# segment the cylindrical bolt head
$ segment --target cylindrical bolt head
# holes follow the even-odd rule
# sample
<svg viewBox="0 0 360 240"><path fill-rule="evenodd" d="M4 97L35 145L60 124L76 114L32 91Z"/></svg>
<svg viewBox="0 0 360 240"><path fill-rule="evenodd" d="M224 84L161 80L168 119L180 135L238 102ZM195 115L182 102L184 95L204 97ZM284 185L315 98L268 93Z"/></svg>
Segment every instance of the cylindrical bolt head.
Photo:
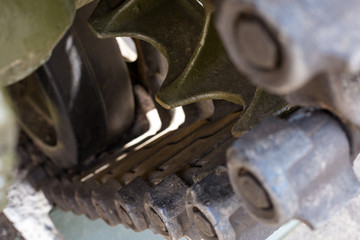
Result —
<svg viewBox="0 0 360 240"><path fill-rule="evenodd" d="M184 234L184 228L185 230L188 222L183 220L183 216L186 215L185 204L185 198L188 187L184 181L175 175L171 175L160 183L145 195L144 202L145 211L150 221L150 227L164 236L168 239L180 239Z"/></svg>
<svg viewBox="0 0 360 240"><path fill-rule="evenodd" d="M162 234L168 235L166 233L168 232L166 227L163 221L157 213L152 207L149 212L148 210L148 217L150 218L152 223L155 224L158 229L161 230Z"/></svg>
<svg viewBox="0 0 360 240"><path fill-rule="evenodd" d="M126 224L130 226L133 225L133 221L131 219L129 215L126 211L121 205L119 210L118 208L118 213L120 217L123 221L125 221Z"/></svg>
<svg viewBox="0 0 360 240"><path fill-rule="evenodd" d="M270 200L266 191L262 186L260 182L250 173L245 171L240 170L239 172L238 181L238 185L239 191L241 191L243 195L243 197L247 199L254 207L261 209L271 209L272 205Z"/></svg>
<svg viewBox="0 0 360 240"><path fill-rule="evenodd" d="M196 208L193 209L194 213L194 222L197 228L204 234L209 237L215 237L216 235L216 233L212 225L203 213L202 213Z"/></svg>
<svg viewBox="0 0 360 240"><path fill-rule="evenodd" d="M148 220L147 222L143 201L144 195L152 189L142 178L137 178L122 188L116 193L115 198L115 205L118 215L122 219L124 224L135 231L139 232L143 231L148 228Z"/></svg>
<svg viewBox="0 0 360 240"><path fill-rule="evenodd" d="M259 70L263 70L268 71L276 69L280 62L280 58L279 49L278 45L276 41L272 36L270 30L266 26L261 20L254 16L240 18L238 23L237 30L238 43L243 53L245 58L250 66L257 68Z"/></svg>
<svg viewBox="0 0 360 240"><path fill-rule="evenodd" d="M231 60L238 69L243 72L257 85L271 92L284 95L294 91L304 85L309 79L312 70L309 66L309 62L305 60L301 52L294 44L288 36L271 16L272 12L263 11L264 9L258 8L263 1L251 1L251 4L246 1L229 1L221 1L220 11L217 18L217 28L224 43L224 46ZM272 5L272 3L265 1L264 5Z"/></svg>

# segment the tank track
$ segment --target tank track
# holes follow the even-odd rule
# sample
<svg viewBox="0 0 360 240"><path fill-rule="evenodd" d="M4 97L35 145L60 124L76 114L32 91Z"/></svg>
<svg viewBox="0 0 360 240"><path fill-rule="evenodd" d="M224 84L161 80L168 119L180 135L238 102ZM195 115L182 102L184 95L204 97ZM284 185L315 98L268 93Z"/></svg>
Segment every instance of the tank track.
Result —
<svg viewBox="0 0 360 240"><path fill-rule="evenodd" d="M226 156L226 149L232 144L235 139L231 134L231 128L239 116L239 112L226 115L218 119L195 121L190 125L168 133L138 150L132 149L117 149L101 153L96 159L97 165L88 169L84 166L79 166L76 171L61 171L53 165L35 148L27 137L22 136L22 144L18 144L22 158L23 166L29 170L28 179L37 189L42 190L49 200L65 211L71 211L76 215L84 214L91 220L100 218L113 227L119 223L138 232L150 229L155 233L159 233L169 239L178 239L185 237L192 239L241 239L240 236L258 236L257 239L265 239L274 229L257 222L244 212L231 187L225 166ZM246 227L238 222L246 221L250 225Z"/></svg>

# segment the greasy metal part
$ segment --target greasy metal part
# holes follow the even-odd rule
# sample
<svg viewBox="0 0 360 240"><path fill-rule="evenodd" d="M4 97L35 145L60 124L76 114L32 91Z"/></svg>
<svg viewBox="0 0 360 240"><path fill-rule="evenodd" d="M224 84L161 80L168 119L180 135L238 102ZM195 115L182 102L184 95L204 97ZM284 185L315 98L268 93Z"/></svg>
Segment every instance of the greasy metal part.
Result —
<svg viewBox="0 0 360 240"><path fill-rule="evenodd" d="M272 118L265 121L235 142L228 152L228 166L231 183L238 196L242 199L247 210L258 219L262 221L278 224L284 223L293 218L297 218L303 221L313 228L317 228L323 225L336 210L340 209L348 200L359 192L360 186L352 168L349 140L346 135L341 124L330 113L313 110L302 110L293 114L286 120Z"/></svg>
<svg viewBox="0 0 360 240"><path fill-rule="evenodd" d="M227 181L227 176L225 168L221 168L216 170L193 187L188 191L186 204L186 208L190 219L197 228L202 237L206 239L235 239L235 233L227 219L240 205L240 203L232 191L231 186ZM202 183L208 186L209 195L205 196L204 190L201 189ZM220 210L215 209L211 209L216 205ZM205 182L210 180L214 182ZM216 214L222 214L217 217ZM221 193L217 192L221 189ZM224 201L228 198L228 202ZM223 237L222 233L226 234ZM220 180L222 176L223 181ZM218 200L219 196L221 201ZM208 209L209 206L211 210Z"/></svg>
<svg viewBox="0 0 360 240"><path fill-rule="evenodd" d="M47 185L47 189L46 194L51 196L52 203L56 204L58 206L64 211L71 211L78 215L81 214L80 208L76 205L76 209L71 203L70 205L70 199L68 199L64 192L71 183L70 182L67 178L63 177L63 178L59 180L55 178L50 180L50 183L44 183Z"/></svg>
<svg viewBox="0 0 360 240"><path fill-rule="evenodd" d="M234 122L230 122L223 126L221 130L216 132L212 135L203 137L198 139L164 163L158 166L156 170L149 175L149 180L154 184L158 184L170 174L174 174L176 173L184 179L186 183L190 185L197 181L193 180L193 176L206 174L219 164L225 164L225 153L226 147L228 147L233 140L230 130Z"/></svg>
<svg viewBox="0 0 360 240"><path fill-rule="evenodd" d="M120 174L124 174L128 168L130 172L132 167L132 166L138 162L140 162L159 151L166 146L175 144L181 141L183 138L191 133L199 127L207 123L207 121L201 121L194 124L188 127L174 131L168 133L154 141L146 145L140 149L136 151L131 151L124 154L123 151L118 152L116 151L112 154L106 155L106 161L99 161L104 163L84 171L80 173L80 178L86 178L90 175L94 175L94 172L97 172L93 178L97 179L100 182L105 182L111 179ZM104 168L104 170L98 171L99 168ZM132 159L128 161L123 161L127 159ZM125 172L121 171L125 169Z"/></svg>
<svg viewBox="0 0 360 240"><path fill-rule="evenodd" d="M202 138L210 136L218 132L228 125L232 125L238 116L238 113L234 113L216 122L212 122L204 121L196 122L191 125L190 126L164 136L146 147L134 152L129 153L126 158L116 162L113 166L109 166L108 171L103 171L96 174L95 178L102 182L106 182L109 179L117 178L122 184L127 184L137 177L140 176L147 176L153 171L157 170L158 166L166 162L171 158L180 153L184 149Z"/></svg>
<svg viewBox="0 0 360 240"><path fill-rule="evenodd" d="M323 2L316 2L296 0L285 1L281 0L272 1L252 0L227 0L219 2L217 28L229 55L237 68L247 74L253 82L271 92L284 96L289 103L300 106L325 108L340 117L349 127L353 125L360 126L359 70L360 32L357 25L358 11L360 7L359 2L349 1L341 2L334 0ZM359 150L358 138L352 141L352 152L356 156ZM337 18L336 24L324 19ZM350 130L359 132L357 128ZM350 10L347 6L351 6Z"/></svg>
<svg viewBox="0 0 360 240"><path fill-rule="evenodd" d="M2 51L0 62L0 81L2 86L9 84L22 79L31 73L49 58L52 50L62 37L70 26L75 15L74 0L56 0L52 1L44 0L27 1L17 0L3 0L1 3L0 13L1 17L0 24L1 33L0 38L0 44Z"/></svg>
<svg viewBox="0 0 360 240"><path fill-rule="evenodd" d="M92 196L92 189L97 187L101 185L94 179L90 179L90 180L83 182L79 188L75 190L75 198L78 204L82 211L89 219L94 220L98 218L99 218L99 216L96 209L93 205Z"/></svg>
<svg viewBox="0 0 360 240"><path fill-rule="evenodd" d="M100 213L102 218L110 223L107 210L97 211L96 207L99 208L99 202L104 202L110 199L114 202L116 207L117 200L116 193L113 189L105 192L100 190L101 188L96 186L103 186L112 179L108 179L100 182L94 179L94 177L86 180L77 181L83 177L76 177L68 182L62 179L60 184L55 185L61 190L56 190L56 201L64 201L59 203L59 205L66 205L66 210L70 209L75 212L79 209L93 219L99 217L98 212ZM215 151L217 144L213 145L218 140L222 142L222 134L226 134L226 139L231 138L230 129L238 115L239 114L234 114L227 117L223 120L217 120L212 123L206 120L180 130L179 131L183 132L183 135L177 132L163 136L167 141L159 145L158 142L149 144L149 146L144 147L144 149L155 148L150 151L146 151L140 152L139 156L145 154L150 155L167 145L178 144L186 136L192 134L196 135L185 141L187 142L195 141L195 147L201 147L205 153ZM200 151L192 153L194 155L185 155L189 162L193 158L193 162L199 159L197 155ZM163 180L167 178L171 172L175 172L182 169L178 168L165 170L168 174L163 176ZM122 188L119 192L127 188L129 191L129 195L134 189L131 181L129 184ZM198 236L194 230L188 230L186 232L186 236ZM107 157L112 156L113 160L112 163L116 166L117 161L115 161L119 156L110 153ZM121 219L123 224L126 220L125 214L121 215L117 210L118 215ZM180 151L184 151L187 147L187 143L181 148L175 149L175 152ZM128 161L128 165L133 159L129 157L121 160L118 162ZM70 196L74 189L69 189L70 186L75 186L75 196ZM102 204L107 208L112 204L111 200L106 203ZM194 149L193 145L189 145L188 151L192 151ZM221 158L222 163L225 159L225 153ZM210 125L205 128L201 129L204 124ZM98 175L102 172L97 171L93 174ZM96 191L98 192L95 200L94 194ZM77 201L75 204L71 202L75 199ZM199 237L192 237L192 239L199 239ZM152 158L148 158L147 161L152 161ZM133 218L134 222L140 219ZM201 130L199 132L193 131L197 129ZM147 172L144 176L148 175L152 174ZM126 214L129 212L127 207L126 210ZM106 153L99 156L106 156ZM111 165L108 169L113 169ZM53 189L50 189L50 193L52 193ZM115 174L113 178L118 177ZM208 146L204 147L207 142ZM184 159L177 158L181 161ZM73 209L77 206L77 210ZM94 217L90 215L94 213ZM148 219L147 215L144 219ZM103 179L99 177L98 180Z"/></svg>
<svg viewBox="0 0 360 240"><path fill-rule="evenodd" d="M94 4L90 4L78 11L73 27L69 31L54 50L51 59L31 76L24 80L8 87L20 124L38 147L60 167L68 168L98 152L108 145L119 140L124 132L132 123L134 112L134 103L131 85L127 70L115 40L100 40L95 37L87 26L87 19L95 6ZM119 106L116 102L122 102Z"/></svg>
<svg viewBox="0 0 360 240"><path fill-rule="evenodd" d="M333 210L344 204L358 189L358 183L351 169L350 154L357 153L357 125L359 125L358 103L357 52L348 51L357 47L356 33L347 39L337 37L339 24L326 24L326 28L316 32L319 41L309 41L305 31L318 30L317 26L335 12L344 12L345 7L326 12L339 4L332 0L319 10L321 17L313 13L318 3L303 3L297 0L263 3L259 0L227 0L221 5L221 13L218 21L227 49L232 49L231 57L238 68L237 58L244 62L246 73L267 90L284 94L293 103L327 108L338 115L346 126L339 123L328 114L317 112L297 113L285 121L270 119L242 138L230 153L229 168L232 185L244 201L247 209L259 219L278 224L295 217L303 220L313 227L321 226ZM268 236L275 227L263 225L252 219L243 209L233 191L224 167L217 167L224 163L225 150L234 140L229 131L237 116L233 115L214 121L212 115L217 111L211 100L201 103L183 108L190 125L185 122L181 129L168 134L139 150L134 146L125 150L105 151L106 161L102 161L103 155L87 154L92 158L79 165L85 172L57 172L50 166L38 165L48 170L40 178L46 193L52 201L66 211L70 210L77 214L84 213L90 218L101 218L111 225L122 223L139 232L149 227L170 239L185 237L192 239L262 239ZM232 131L234 136L240 137L269 115L282 113L287 110L285 101L251 85L247 79L233 67L213 26L214 22L212 2L205 0L197 1L177 0L171 1L159 0L150 2L145 0L102 0L92 18L91 23L96 32L104 37L121 36L131 36L148 41L160 50L168 59L169 69L166 79L157 96L160 103L168 108L206 99L226 99L241 105L244 111ZM149 80L148 89L152 95L163 76L156 76L158 69L145 59L140 65L147 65L155 68L145 74L142 84ZM121 99L104 101L106 106L113 107L113 113L125 113L117 109L118 105L127 106ZM323 43L322 39L349 41L349 50L341 43L333 47ZM351 30L356 25L351 10L349 19L339 19L340 24L350 24ZM304 21L299 30L294 27L298 16L304 16L313 22ZM93 63L106 65L112 63L111 59L98 60L94 53ZM167 125L172 116L164 110L162 120ZM103 149L84 144L96 153ZM101 126L95 130L104 129L106 125L91 116ZM95 135L99 142L111 142ZM94 163L95 168L87 169L88 162ZM44 122L52 122L45 113ZM44 110L44 104L37 104L38 109ZM289 22L283 20L284 15L291 18ZM146 109L154 109L153 103L149 104ZM113 126L121 122L114 118ZM83 124L88 118L84 120L74 116ZM52 179L47 184L42 178ZM351 59L350 64L346 64L346 58ZM105 85L115 87L114 82ZM107 89L116 92L119 88ZM139 101L139 106L148 105ZM117 132L112 128L108 133ZM98 76L102 77L106 73L102 72ZM92 128L85 126L87 132ZM233 44L229 39L238 41ZM87 44L87 38L81 41ZM85 139L81 135L77 140ZM236 8L241 3L242 9ZM141 94L142 87L136 94Z"/></svg>
<svg viewBox="0 0 360 240"><path fill-rule="evenodd" d="M74 214L79 215L83 213L80 208L78 202L76 201L75 194L76 189L80 188L81 182L74 180L76 181L67 181L63 182L61 187L62 191L62 198L65 203Z"/></svg>
<svg viewBox="0 0 360 240"><path fill-rule="evenodd" d="M182 139L181 144L168 145L164 147L150 156L142 156L138 159L142 162L135 162L136 158L131 158L131 166L127 167L123 165L121 169L119 167L116 173L119 176L121 176L120 181L126 184L134 179L139 176L148 176L148 174L157 169L159 166L178 154L188 147L191 148L191 145L195 145L199 146L198 143L202 138L207 137L207 138L223 130L224 126L230 126L234 123L234 119L239 115L237 114L233 114L217 122L207 124L200 127L195 132L191 132L188 136L186 136ZM187 159L183 162L191 160L192 159ZM115 177L118 179L120 177Z"/></svg>
<svg viewBox="0 0 360 240"><path fill-rule="evenodd" d="M62 194L63 186L63 182L60 180L55 179L51 185L50 193L52 194L52 198L55 204L60 207L63 211L70 211L71 209L71 208L63 198L63 192Z"/></svg>
<svg viewBox="0 0 360 240"><path fill-rule="evenodd" d="M222 240L233 239L264 239L270 235L275 229L275 227L267 226L256 221L242 209L240 202L233 191L228 177L226 168L222 166L219 166L199 182L191 187L187 192L186 201L186 209L190 220L200 235L202 239L218 239Z"/></svg>
<svg viewBox="0 0 360 240"><path fill-rule="evenodd" d="M218 146L232 137L230 131L233 122L223 121L216 123L224 128L211 136L200 138L169 159L163 164L158 166L156 170L149 175L149 180L152 184L156 185L153 191L157 192L161 192L164 198L172 199L176 195L177 199L182 201L179 195L179 188L167 188L177 190L174 192L171 190L165 190L164 186L169 187L167 186L180 178L177 177L167 177L178 172L179 176L184 176L207 171L208 173L212 169L203 170L201 165L198 165L191 174L181 173L181 171L187 172L187 166L196 165L199 161L198 156L202 156L203 165L207 167L211 166L215 167L220 163L225 161L225 148L223 148L222 155L210 156L219 149ZM197 240L199 238L192 228L183 224L189 222L184 219L185 217L181 210L168 208L164 204L158 207L161 211L152 210L148 207L148 215L155 223L156 229L164 235L173 238L173 236L179 235L180 229L182 229L182 234ZM162 208L166 208L168 212L171 210L172 217L162 215L160 218L158 215L163 213ZM154 159L150 158L147 160L150 164L158 157L154 155ZM185 180L192 185L192 180ZM170 226L165 229L166 223ZM209 129L214 129L210 124ZM185 204L178 203L180 206ZM205 154L209 154L210 158ZM146 199L145 203L149 201ZM157 212L162 212L160 213L154 214Z"/></svg>
<svg viewBox="0 0 360 240"><path fill-rule="evenodd" d="M223 158L226 156L226 151L231 145L235 139L233 138L220 138L218 143L214 146L214 150L204 157L199 159L195 159L191 164L189 168L184 171L180 171L179 175L190 185L197 183L200 181L216 168L216 167L225 165L227 160Z"/></svg>
<svg viewBox="0 0 360 240"><path fill-rule="evenodd" d="M256 89L231 63L224 49L214 26L214 5L209 1L205 0L199 1L188 1L180 0L172 1L158 0L150 4L145 0L128 0L120 3L114 8L106 1L101 1L91 18L90 23L96 33L100 37L128 36L141 39L149 42L157 48L167 58L169 65L168 73L156 97L157 101L166 108L171 108L208 99L224 99L242 105L246 110L251 103L255 105L247 115L254 119L247 121L254 124L262 120L254 118L267 116L279 110L287 104L277 97ZM242 123L238 123L232 132L238 136L249 129ZM266 98L266 103L262 100ZM267 106L262 108L262 104Z"/></svg>
<svg viewBox="0 0 360 240"><path fill-rule="evenodd" d="M39 191L42 187L42 183L48 179L48 176L45 171L42 167L37 166L29 170L26 176L26 180L30 183L31 186L34 186L35 190Z"/></svg>
<svg viewBox="0 0 360 240"><path fill-rule="evenodd" d="M159 184L150 192L145 195L144 203L146 212L151 222L151 227L155 228L159 233L169 239L175 240L181 238L190 226L186 220L185 201L185 197L188 186L178 177L174 175L172 175Z"/></svg>
<svg viewBox="0 0 360 240"><path fill-rule="evenodd" d="M138 151L127 150L125 157L117 153L108 156L111 160L91 172L85 171L80 177L67 181L62 178L67 175L60 173L57 181L52 186L56 188L49 190L54 201L65 210L71 210L77 213L82 212L92 219L100 217L110 225L122 223L140 232L150 226L155 232L159 232L171 239L177 239L184 236L193 239L200 239L199 235L190 224L185 208L185 197L188 187L200 180L221 163L225 162L225 149L233 139L230 130L239 114L235 114L212 121L211 116L217 111L212 102L208 101L196 105L185 107L184 111L191 124L161 138ZM148 24L155 16L159 22L167 13L166 24L159 24L154 28L142 26L147 33L161 31L170 26L175 29L182 25L183 36L176 30L180 37L171 39L171 34L155 36L167 41L175 41L169 50L176 51L179 56L186 59L171 58L168 79L163 85L163 89L169 89L182 81L185 83L175 92L181 105L181 97L188 98L190 102L211 98L222 98L239 103L246 109L253 104L252 110L242 115L244 119L259 116L259 112L269 114L279 109L283 102L266 98L262 91L251 85L231 64L213 27L212 4L204 1L204 8L197 2L180 1L170 2L160 1L150 4L144 1L138 1L142 3L140 10L150 10L159 13L147 17L136 15L121 16L120 24L117 19L115 28L122 24L126 27L138 24L133 18L144 18ZM98 10L106 5L118 8L125 6L132 10L131 3L136 5L137 1L126 1L123 5L116 1L107 1L99 4ZM196 225L203 229L212 228L201 214L197 214ZM192 33L201 34L198 38L187 35L191 28L198 28ZM251 128L259 120L251 119L245 123ZM184 14L190 14L193 18L184 21ZM265 110L255 105L264 103L273 105L265 105ZM165 11L162 7L166 5L172 11ZM205 118L210 119L194 123L192 122ZM192 41L188 50L186 41ZM73 189L68 188L73 183L77 187ZM189 95L184 94L181 89L187 90ZM195 79L194 84L188 81L191 78ZM95 156L93 163L101 157ZM127 196L137 200L132 202ZM113 19L121 15L116 13ZM197 115L191 113L194 108ZM191 99L192 94L198 97ZM221 151L216 153L218 146ZM174 22L172 26L168 19ZM242 128L241 132L249 130ZM234 92L227 93L227 89ZM191 23L187 25L180 22ZM107 23L109 27L113 23ZM202 69L197 73L196 69ZM177 70L177 76L173 73ZM223 80L228 78L229 82Z"/></svg>
<svg viewBox="0 0 360 240"><path fill-rule="evenodd" d="M191 239L201 239L197 232L191 225L185 210L185 197L188 186L196 182L190 177L197 174L196 181L200 180L221 163L225 163L225 150L233 140L230 129L238 117L238 112L212 122L207 121L180 129L163 137L161 141L152 143L135 152L139 152L139 156L144 155L150 156L167 146L178 145L182 148L174 148L174 155L167 153L168 159L164 159L162 164L159 160L155 168L151 167L140 176L131 181L133 175L126 175L130 172L122 171L112 174L105 170L96 170L90 178L85 179L85 175L72 177L68 179L60 177L61 181L42 181L46 182L54 182L49 187L43 188L46 194L50 193L52 200L65 210L70 210L77 214L82 212L92 219L100 217L113 226L119 222L137 231L142 231L150 227L155 233L162 229L169 238L179 239L175 236L185 237ZM132 161L136 158L136 154L129 152L127 157L117 161L119 155L111 155L113 160L109 163L108 170L115 171L118 166L137 166ZM144 203L149 203L145 195L152 199L152 211L146 213ZM152 157L142 157L143 161L149 162L150 166L159 155ZM129 177L129 182L125 181L123 186L117 181L125 176ZM175 208L163 203L173 198ZM168 186L183 186L183 191L179 191L180 187L170 187ZM144 167L149 165L143 163ZM171 152L169 147L167 151Z"/></svg>
<svg viewBox="0 0 360 240"><path fill-rule="evenodd" d="M118 216L122 219L123 224L137 231L145 230L149 225L149 221L141 206L143 197L148 192L152 189L157 189L159 181L167 181L168 176L181 170L187 164L195 163L199 161L198 156L200 153L204 158L206 153L213 153L221 143L231 138L230 129L238 115L234 114L213 123L207 123L207 127L203 129L198 127L204 124L197 124L197 129L190 126L181 130L176 134L166 136L163 140L156 143L152 143L150 148L145 147L134 155L130 153L127 157L107 167L113 173L107 173L107 171L98 172L92 179L96 178L102 182L107 182L113 179L128 179L122 182L127 185L122 187L113 198L117 211ZM190 138L194 143L190 145L184 144L179 154L175 154L172 159L170 153L166 153L164 160L168 156L169 160L163 165L159 165L156 169L152 170L151 165L160 163L158 158L164 154L159 153L152 157L152 153L156 153L167 145L171 145L176 143L181 146L181 141L190 142L181 133L182 130L187 134L193 134L194 136ZM148 170L141 176L147 176L149 173L149 182L153 187L140 178L133 179L133 175L141 174L140 167L138 172L131 170L136 164L136 158L137 154L142 159L148 164L142 164L144 170ZM211 158L213 165L217 162L225 162L225 147L221 154ZM183 227L184 234L194 236L198 235L188 227ZM170 149L175 153L179 151L175 148L169 148L164 152L171 152ZM110 199L111 194L111 190L105 194L100 194ZM161 222L157 216L151 219L156 219L159 225ZM176 229L168 233L174 235ZM200 164L196 170L201 171ZM102 218L107 215L102 213ZM208 135L213 131L213 135ZM130 172L125 171L130 168ZM171 195L171 191L166 193ZM175 221L176 217L170 221ZM158 172L157 169L163 169Z"/></svg>
<svg viewBox="0 0 360 240"><path fill-rule="evenodd" d="M59 181L58 179L54 178L53 179L49 178L48 178L46 182L44 182L44 183L41 187L44 193L44 194L51 204L52 202L54 205L56 200L55 200L53 192L54 187ZM62 204L61 202L60 205Z"/></svg>
<svg viewBox="0 0 360 240"><path fill-rule="evenodd" d="M164 143L169 144L178 142L183 138L184 142L194 141L195 139L200 138L206 133L208 135L210 130L216 133L211 139L210 141L205 139L195 143L194 147L198 148L202 144L206 143L214 149L213 144L220 139L217 135L225 134L229 139L231 136L230 131L233 121L237 118L237 113L215 124L208 124L207 128L197 130L197 133L192 137L187 140L179 133L165 140L169 140L160 145L161 141L157 144L152 143L153 149L145 148L136 152L136 155L129 154L129 156L109 167L113 173L104 175L107 171L97 173L95 177L93 177L107 183L111 179L126 179L123 183L128 184L120 190L115 200L115 204L117 208L118 216L120 216L125 224L138 231L144 230L144 225L146 226L147 219L143 214L140 206L138 205L142 202L130 201L136 196L140 196L146 193L147 184L135 177L144 172L153 171L149 164L152 165L161 163L158 158L161 156L162 161L171 156L171 151L178 152L177 148L168 148L163 154L162 151L158 154L159 149L163 149L163 145ZM139 167L137 171L134 171L134 166L136 166L136 156L140 157L141 160L147 162L147 164L142 164L140 169ZM106 194L97 194L103 196L103 202L106 199L113 199L110 194L114 194L114 189L110 189ZM192 134L195 128L190 126L188 129L180 130L187 134ZM165 179L170 173L175 171L180 168L176 168L172 170L168 169L164 171L168 173L164 177L159 179ZM112 204L110 201L106 207L112 209ZM189 156L189 160L193 158L196 152L193 152L193 154ZM222 131L216 130L223 128L224 126L228 126ZM102 213L102 218L106 218L106 214ZM197 123L196 127L203 126L198 124ZM92 202L96 205L97 200ZM182 158L178 160L184 162ZM131 173L126 171L131 169ZM150 155L155 152L154 156ZM180 149L184 149L185 145ZM225 153L222 158L224 160ZM129 195L133 195L131 199ZM103 188L98 187L99 190ZM200 149L206 149L205 147ZM206 151L211 151L210 149ZM135 180L130 180L135 178Z"/></svg>
<svg viewBox="0 0 360 240"><path fill-rule="evenodd" d="M115 199L115 203L118 214L123 221L124 225L138 232L146 230L149 226L149 222L146 215L143 200L146 193L150 192L151 188L149 184L139 177L135 179L120 190L116 194Z"/></svg>
<svg viewBox="0 0 360 240"><path fill-rule="evenodd" d="M175 133L171 132L149 145L137 151L129 153L126 158L116 162L108 168L109 170L100 172L94 177L100 181L105 182L109 179L112 179L117 176L117 178L125 184L126 184L142 174L135 175L134 166L146 162L150 157L156 161L155 163L149 162L151 164L156 168L157 164L161 163L167 160L167 158L184 148L184 146L182 145L176 146L176 143L180 142L188 136L194 131L201 126L205 125L206 121L205 121L195 123L188 127L180 130ZM162 156L165 154L160 154L166 152L166 147L171 150L166 156ZM144 168L140 170L147 172L151 170L150 169ZM193 136L190 140L196 139L196 136ZM124 161L129 158L131 160ZM173 146L177 147L175 148Z"/></svg>
<svg viewBox="0 0 360 240"><path fill-rule="evenodd" d="M114 180L110 180L92 191L92 204L94 205L98 215L106 222L110 225L114 226L121 223L122 222L120 217L118 216L114 200L114 194L122 187L120 183L118 181Z"/></svg>

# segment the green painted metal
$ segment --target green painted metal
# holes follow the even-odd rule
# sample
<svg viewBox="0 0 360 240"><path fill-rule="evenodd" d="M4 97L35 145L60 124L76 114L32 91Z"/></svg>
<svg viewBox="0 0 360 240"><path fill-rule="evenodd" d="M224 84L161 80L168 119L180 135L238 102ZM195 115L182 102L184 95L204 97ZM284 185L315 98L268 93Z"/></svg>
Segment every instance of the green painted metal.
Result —
<svg viewBox="0 0 360 240"><path fill-rule="evenodd" d="M241 137L243 134L251 129L261 122L262 120L271 115L279 115L292 110L293 106L288 105L286 101L279 97L275 97L274 95L270 94L262 89L258 87L251 102L247 107L245 111L243 111L239 119L232 128L232 132L233 136L237 137Z"/></svg>
<svg viewBox="0 0 360 240"><path fill-rule="evenodd" d="M88 4L94 0L74 0L75 8L78 9L86 5L87 4Z"/></svg>
<svg viewBox="0 0 360 240"><path fill-rule="evenodd" d="M167 59L169 63L169 70L164 85L175 80L181 74L195 50L204 21L203 16L204 15L202 7L195 1L179 0L156 0L152 1L146 0L130 0L123 3L114 9L111 7L115 5L114 1L101 1L90 19L90 24L99 37L104 37L129 36L147 41L156 47Z"/></svg>
<svg viewBox="0 0 360 240"><path fill-rule="evenodd" d="M74 0L34 0L30 1L24 0L1 0L0 15L0 46L1 51L0 64L0 84L5 85L16 81L22 79L29 74L46 61L49 57L53 48L61 38L71 24L75 13Z"/></svg>
<svg viewBox="0 0 360 240"><path fill-rule="evenodd" d="M0 90L0 146L1 151L0 152L0 211L6 206L8 202L7 197L7 190L12 182L14 172L13 171L15 166L16 158L17 136L17 126L14 115L9 106L8 101L6 95L3 90Z"/></svg>
<svg viewBox="0 0 360 240"><path fill-rule="evenodd" d="M244 120L252 126L265 117L281 109L286 103L278 97L268 94L252 85L247 78L234 67L230 60L214 27L214 6L210 0L157 0L153 1L145 0L134 0L116 1L102 0L90 19L90 24L99 37L105 37L128 36L141 39L149 42L159 49L169 62L169 72L155 99L166 108L171 108L208 99L224 99L242 105L245 111L243 115L248 119L239 121L234 127L233 131L234 135L240 135L244 130Z"/></svg>

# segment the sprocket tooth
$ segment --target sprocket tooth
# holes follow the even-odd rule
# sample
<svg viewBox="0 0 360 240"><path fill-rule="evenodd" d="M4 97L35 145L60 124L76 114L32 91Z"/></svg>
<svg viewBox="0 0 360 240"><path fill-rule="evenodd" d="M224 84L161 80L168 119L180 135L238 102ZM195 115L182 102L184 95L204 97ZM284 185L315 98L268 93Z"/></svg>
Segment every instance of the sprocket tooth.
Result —
<svg viewBox="0 0 360 240"><path fill-rule="evenodd" d="M179 0L157 0L153 1L145 0L129 0L125 1L116 8L111 8L105 0L101 0L90 19L90 24L98 37L104 38L108 37L127 36L141 39L150 43L160 51L167 59L169 63L169 70L163 84L166 85L174 81L182 72L185 68L196 47L201 31L204 20L204 11L197 1Z"/></svg>
<svg viewBox="0 0 360 240"><path fill-rule="evenodd" d="M167 108L171 108L207 99L221 99L236 103L240 105L247 106L251 101L256 91L256 87L250 83L248 79L233 66L221 42L217 32L214 27L213 6L206 1L203 1L205 12L205 23L197 46L188 64L180 76L169 85L162 85L157 94L157 101L163 106Z"/></svg>
<svg viewBox="0 0 360 240"><path fill-rule="evenodd" d="M278 96L269 93L258 87L252 100L250 104L246 109L246 111L243 111L238 121L234 125L232 129L232 135L236 137L240 137L246 132L250 130L261 122L265 118L269 116L277 113L281 113L287 110L288 103L283 99Z"/></svg>
<svg viewBox="0 0 360 240"><path fill-rule="evenodd" d="M168 73L156 96L156 100L165 108L171 108L209 99L223 99L243 106L243 115L233 129L233 134L237 136L249 129L264 118L284 107L284 101L279 97L274 96L257 89L231 62L225 50L214 26L214 4L208 0L159 0L154 1L144 0L125 0L115 8L108 5L107 1L102 0L94 12L90 20L90 24L99 37L129 36L147 41L153 45L167 58L169 65Z"/></svg>

